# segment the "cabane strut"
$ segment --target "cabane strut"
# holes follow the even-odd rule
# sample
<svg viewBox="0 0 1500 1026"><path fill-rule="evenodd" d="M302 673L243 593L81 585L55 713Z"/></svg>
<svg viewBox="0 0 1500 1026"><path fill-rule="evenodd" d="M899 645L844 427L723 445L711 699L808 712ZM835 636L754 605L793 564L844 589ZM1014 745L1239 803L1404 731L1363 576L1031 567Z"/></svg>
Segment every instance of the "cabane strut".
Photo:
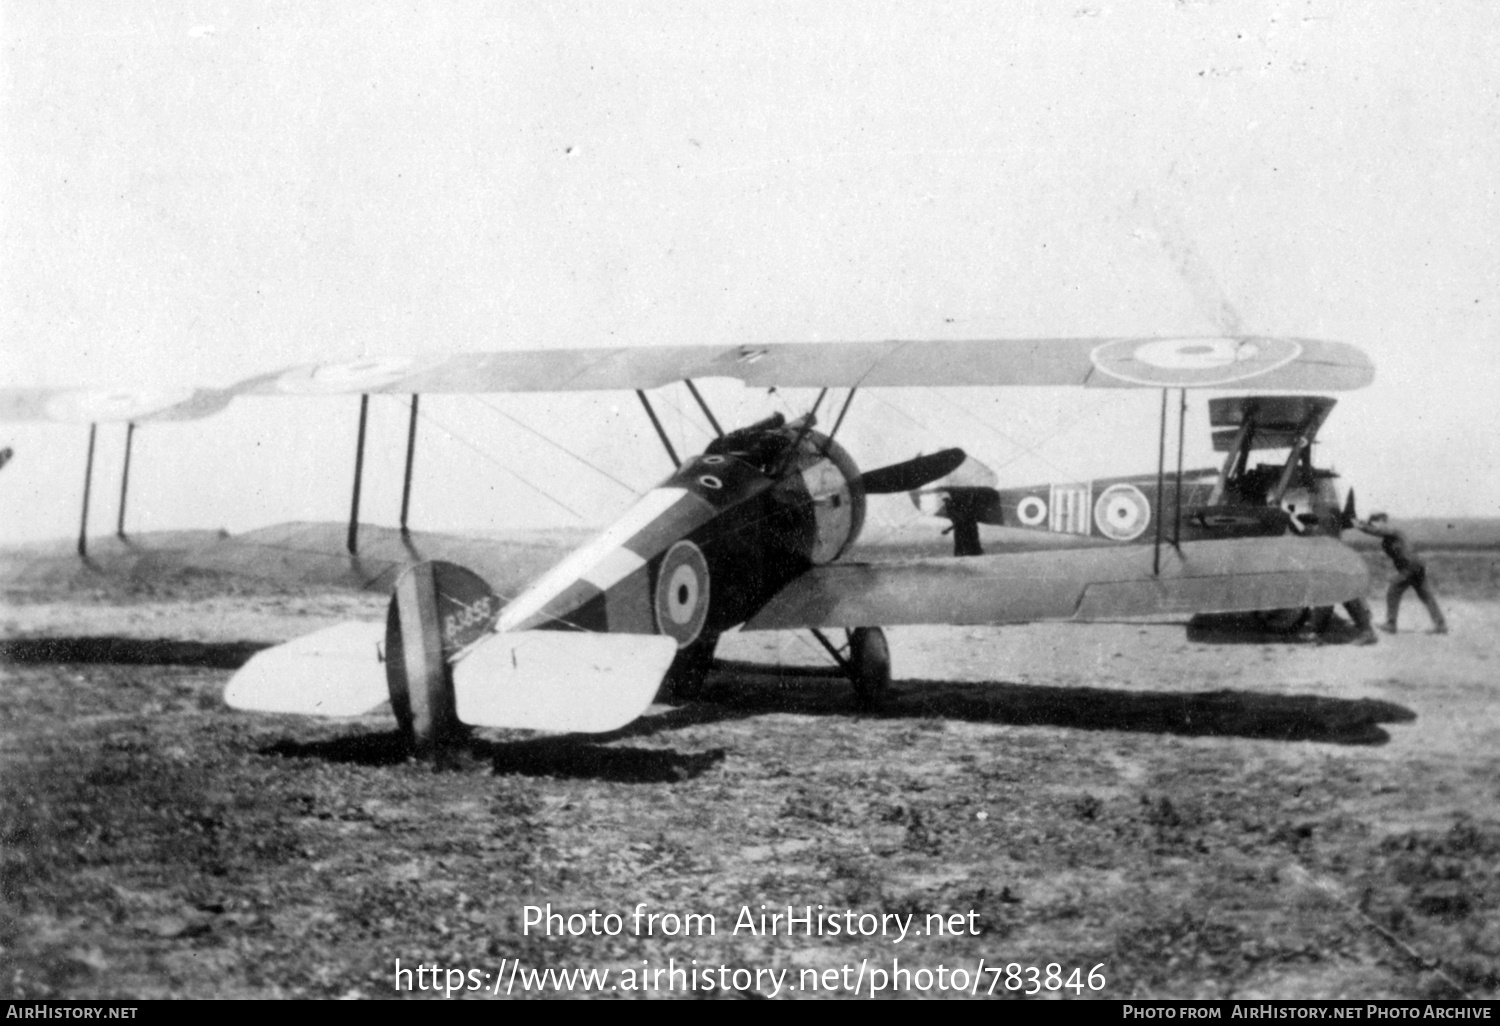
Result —
<svg viewBox="0 0 1500 1026"><path fill-rule="evenodd" d="M644 391L637 389L636 393L660 439L675 467L681 467L681 462L651 404Z"/></svg>

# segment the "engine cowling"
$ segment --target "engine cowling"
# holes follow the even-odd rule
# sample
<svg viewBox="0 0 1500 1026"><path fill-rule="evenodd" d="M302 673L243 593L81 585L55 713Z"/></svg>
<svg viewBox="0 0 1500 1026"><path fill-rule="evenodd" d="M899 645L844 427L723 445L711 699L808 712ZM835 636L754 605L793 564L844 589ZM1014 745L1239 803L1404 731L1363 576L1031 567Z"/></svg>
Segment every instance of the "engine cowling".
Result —
<svg viewBox="0 0 1500 1026"><path fill-rule="evenodd" d="M792 539L798 554L814 565L826 564L842 556L859 536L865 518L866 498L861 476L853 460L843 448L819 432L808 431L802 439L785 475L773 489L772 498L800 510L801 532Z"/></svg>

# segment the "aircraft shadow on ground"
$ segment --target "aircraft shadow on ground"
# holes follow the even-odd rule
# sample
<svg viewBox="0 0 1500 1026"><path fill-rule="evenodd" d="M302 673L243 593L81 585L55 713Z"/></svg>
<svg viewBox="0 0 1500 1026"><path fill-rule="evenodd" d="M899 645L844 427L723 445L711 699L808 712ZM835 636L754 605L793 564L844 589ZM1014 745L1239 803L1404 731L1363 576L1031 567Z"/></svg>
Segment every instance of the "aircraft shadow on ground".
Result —
<svg viewBox="0 0 1500 1026"><path fill-rule="evenodd" d="M653 717L651 731L627 729L604 735L551 737L502 743L472 736L455 749L451 761L455 770L488 762L497 774L582 778L628 783L668 783L694 778L724 759L724 749L695 753L612 745L608 743L670 727L724 718L713 706L694 706ZM105 636L20 639L0 642L0 662L43 664L173 665L214 669L236 669L269 644L252 642L202 642ZM411 756L410 746L398 731L362 732L308 743L284 739L261 749L262 754L316 759L378 767L402 764Z"/></svg>
<svg viewBox="0 0 1500 1026"><path fill-rule="evenodd" d="M907 680L895 682L885 703L863 715L881 719L937 718L1023 726L1052 726L1083 730L1111 730L1196 736L1367 745L1383 744L1391 737L1379 724L1410 722L1416 719L1414 711L1387 701L1227 690L1200 692L1129 691L1081 686L1047 686L996 681L970 682ZM851 686L841 678L805 668L773 669L746 663L720 663L702 698L728 715L786 712L807 715L848 715L855 710Z"/></svg>
<svg viewBox="0 0 1500 1026"><path fill-rule="evenodd" d="M174 665L218 669L237 669L257 652L269 647L268 643L246 642L202 642L167 639L146 639L108 636L76 637L0 640L0 661L22 664L59 664Z"/></svg>
<svg viewBox="0 0 1500 1026"><path fill-rule="evenodd" d="M726 751L720 748L698 753L684 753L673 750L610 746L607 742L627 734L620 731L609 735L548 737L515 741L495 741L471 736L439 760L437 769L463 770L488 765L495 774L563 778L582 778L619 783L675 783L697 777L723 760ZM406 739L397 731L362 733L314 742L280 741L260 749L261 754L293 758L308 758L378 767L398 765L412 756Z"/></svg>
<svg viewBox="0 0 1500 1026"><path fill-rule="evenodd" d="M1193 643L1223 645L1241 644L1268 645L1348 644L1358 639L1360 632L1355 626L1340 617L1333 617L1321 632L1312 633L1311 618L1301 618L1290 614L1281 618L1260 616L1256 614L1201 614L1192 618L1186 625L1186 639Z"/></svg>
<svg viewBox="0 0 1500 1026"><path fill-rule="evenodd" d="M941 718L1021 726L1036 726L1361 745L1383 744L1391 737L1379 724L1411 722L1415 712L1385 701L1225 690L1188 693L1035 685L995 681L967 682L906 680L896 682L885 704L862 715L880 719ZM719 661L699 699L641 719L611 734L503 741L472 738L456 753L459 761L489 763L497 773L644 783L674 782L694 778L723 759L723 749L702 753L623 746L619 742L691 726L771 712L844 717L858 712L848 681L824 667L774 667L747 662ZM181 665L233 670L266 645L252 642L215 643L110 637L65 637L0 641L0 661L19 663L110 663L124 665ZM401 735L393 731L310 742L281 741L262 750L267 754L381 766L399 764L411 755Z"/></svg>

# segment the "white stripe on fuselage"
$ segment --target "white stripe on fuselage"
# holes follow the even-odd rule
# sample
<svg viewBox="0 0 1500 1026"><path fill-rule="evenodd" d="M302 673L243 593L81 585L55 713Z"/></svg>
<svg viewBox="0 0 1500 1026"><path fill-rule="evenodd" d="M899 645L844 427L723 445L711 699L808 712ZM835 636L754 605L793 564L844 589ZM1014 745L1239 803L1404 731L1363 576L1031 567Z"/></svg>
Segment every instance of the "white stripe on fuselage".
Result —
<svg viewBox="0 0 1500 1026"><path fill-rule="evenodd" d="M649 491L629 510L603 532L572 553L526 589L502 611L497 627L501 631L513 630L538 613L578 580L585 580L602 591L645 563L642 558L624 547L625 543L657 519L689 493L681 487L661 487Z"/></svg>
<svg viewBox="0 0 1500 1026"><path fill-rule="evenodd" d="M601 591L605 591L636 570L645 565L645 559L627 547L622 546L615 549L582 575L582 578L595 586Z"/></svg>

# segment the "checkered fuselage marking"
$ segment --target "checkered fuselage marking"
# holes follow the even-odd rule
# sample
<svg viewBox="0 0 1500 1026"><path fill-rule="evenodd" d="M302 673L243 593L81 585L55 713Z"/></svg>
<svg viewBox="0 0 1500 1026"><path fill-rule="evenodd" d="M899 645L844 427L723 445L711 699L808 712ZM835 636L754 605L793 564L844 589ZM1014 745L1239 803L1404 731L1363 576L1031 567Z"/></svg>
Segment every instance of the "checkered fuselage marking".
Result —
<svg viewBox="0 0 1500 1026"><path fill-rule="evenodd" d="M666 547L653 551L652 541L660 532L652 529L665 521L689 530L714 514L713 506L684 488L665 486L650 490L608 528L569 555L521 593L502 612L498 626L501 631L525 630L553 620L565 620L579 607L635 575L644 583L647 561Z"/></svg>

